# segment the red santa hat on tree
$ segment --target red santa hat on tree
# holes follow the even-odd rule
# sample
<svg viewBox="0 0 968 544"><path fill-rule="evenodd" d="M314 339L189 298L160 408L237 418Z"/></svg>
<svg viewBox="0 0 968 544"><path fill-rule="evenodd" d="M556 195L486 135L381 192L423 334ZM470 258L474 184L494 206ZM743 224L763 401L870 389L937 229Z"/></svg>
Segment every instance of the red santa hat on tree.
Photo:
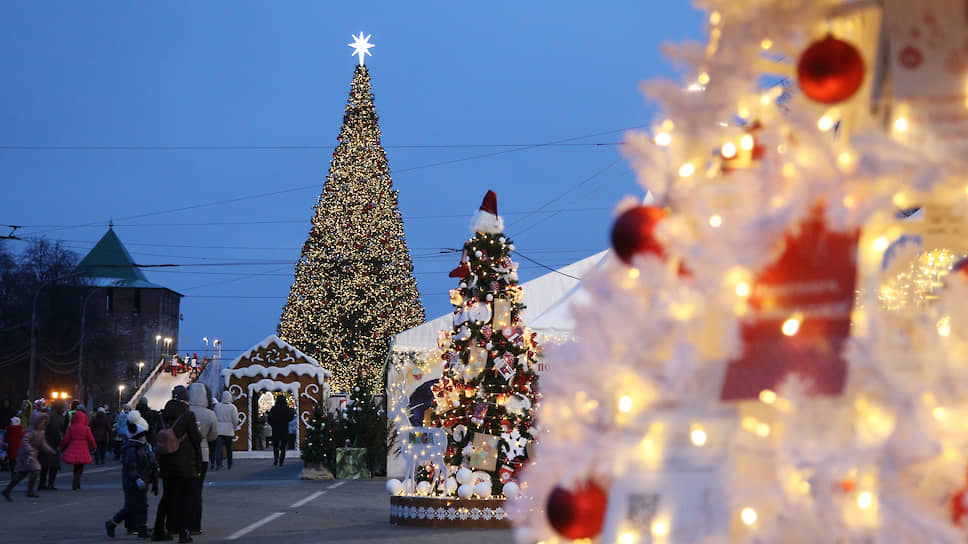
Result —
<svg viewBox="0 0 968 544"><path fill-rule="evenodd" d="M504 228L503 219L498 215L497 206L497 197L495 191L489 190L485 195L482 203L479 209L474 215L471 220L471 231L476 232L494 234L502 232Z"/></svg>

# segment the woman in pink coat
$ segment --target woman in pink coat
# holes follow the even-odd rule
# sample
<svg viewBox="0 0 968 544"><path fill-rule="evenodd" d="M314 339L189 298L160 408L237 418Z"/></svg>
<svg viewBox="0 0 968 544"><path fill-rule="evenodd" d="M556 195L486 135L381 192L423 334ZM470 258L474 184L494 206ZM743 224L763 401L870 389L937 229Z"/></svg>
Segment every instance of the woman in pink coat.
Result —
<svg viewBox="0 0 968 544"><path fill-rule="evenodd" d="M86 465L92 462L91 450L98 446L89 427L87 414L80 408L74 412L60 445L62 452L62 460L66 463L73 465L73 477L72 490L79 490L81 476Z"/></svg>

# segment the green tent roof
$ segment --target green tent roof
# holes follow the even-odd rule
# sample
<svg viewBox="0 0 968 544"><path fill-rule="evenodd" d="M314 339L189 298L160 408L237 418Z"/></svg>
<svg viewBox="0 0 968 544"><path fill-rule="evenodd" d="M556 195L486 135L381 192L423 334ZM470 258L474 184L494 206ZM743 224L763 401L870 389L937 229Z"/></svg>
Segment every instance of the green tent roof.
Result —
<svg viewBox="0 0 968 544"><path fill-rule="evenodd" d="M77 270L93 280L96 284L106 286L150 288L157 288L166 289L162 285L151 283L136 265L132 257L111 227L107 232L77 266Z"/></svg>

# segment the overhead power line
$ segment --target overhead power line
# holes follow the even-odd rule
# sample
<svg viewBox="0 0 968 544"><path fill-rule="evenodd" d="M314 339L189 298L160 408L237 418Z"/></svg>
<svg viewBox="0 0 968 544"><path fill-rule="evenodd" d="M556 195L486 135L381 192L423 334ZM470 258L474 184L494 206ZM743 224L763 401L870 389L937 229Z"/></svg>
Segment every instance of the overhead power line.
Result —
<svg viewBox="0 0 968 544"><path fill-rule="evenodd" d="M25 145L7 144L0 146L0 150L9 151L244 151L301 150L327 150L334 149L332 145L303 144L285 145ZM602 142L580 143L552 142L554 143L518 143L496 144L437 144L415 145L384 145L384 149L469 149L492 148L553 147L597 147L618 145L622 142Z"/></svg>
<svg viewBox="0 0 968 544"><path fill-rule="evenodd" d="M398 174L446 165L475 160L528 150L554 146L584 139L617 133L636 128L641 128L641 126L629 127L566 138L539 144L527 144L496 151L436 162L400 169L393 169L394 174ZM115 218L114 221L122 221L198 209L279 195L287 193L319 188L321 184L315 183L274 191L248 195L168 209ZM102 225L106 222L104 220L76 226L81 227ZM64 226L51 229L48 233L66 228Z"/></svg>

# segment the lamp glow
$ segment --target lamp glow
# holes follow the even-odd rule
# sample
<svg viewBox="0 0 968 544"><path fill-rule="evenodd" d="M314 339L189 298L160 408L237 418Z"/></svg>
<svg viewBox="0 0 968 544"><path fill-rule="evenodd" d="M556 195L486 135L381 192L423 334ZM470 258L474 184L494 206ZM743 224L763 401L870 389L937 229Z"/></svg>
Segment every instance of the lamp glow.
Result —
<svg viewBox="0 0 968 544"><path fill-rule="evenodd" d="M657 145L662 146L666 146L670 145L671 141L671 135L666 132L661 132L655 135L654 141Z"/></svg>
<svg viewBox="0 0 968 544"><path fill-rule="evenodd" d="M705 432L700 428L694 428L690 435L691 440L695 446L703 446L707 441L707 436Z"/></svg>
<svg viewBox="0 0 968 544"><path fill-rule="evenodd" d="M721 153L723 157L728 159L733 157L736 155L737 151L736 145L732 142L726 142L721 148Z"/></svg>
<svg viewBox="0 0 968 544"><path fill-rule="evenodd" d="M627 396L622 396L619 400L618 407L621 412L626 413L630 411L632 406L632 401L631 397L626 395Z"/></svg>
<svg viewBox="0 0 968 544"><path fill-rule="evenodd" d="M857 500L858 506L862 509L867 509L871 506L873 497L871 493L866 491L859 494Z"/></svg>
<svg viewBox="0 0 968 544"><path fill-rule="evenodd" d="M657 537L662 537L668 535L669 529L668 524L664 521L656 521L652 523L650 530L652 534Z"/></svg>

